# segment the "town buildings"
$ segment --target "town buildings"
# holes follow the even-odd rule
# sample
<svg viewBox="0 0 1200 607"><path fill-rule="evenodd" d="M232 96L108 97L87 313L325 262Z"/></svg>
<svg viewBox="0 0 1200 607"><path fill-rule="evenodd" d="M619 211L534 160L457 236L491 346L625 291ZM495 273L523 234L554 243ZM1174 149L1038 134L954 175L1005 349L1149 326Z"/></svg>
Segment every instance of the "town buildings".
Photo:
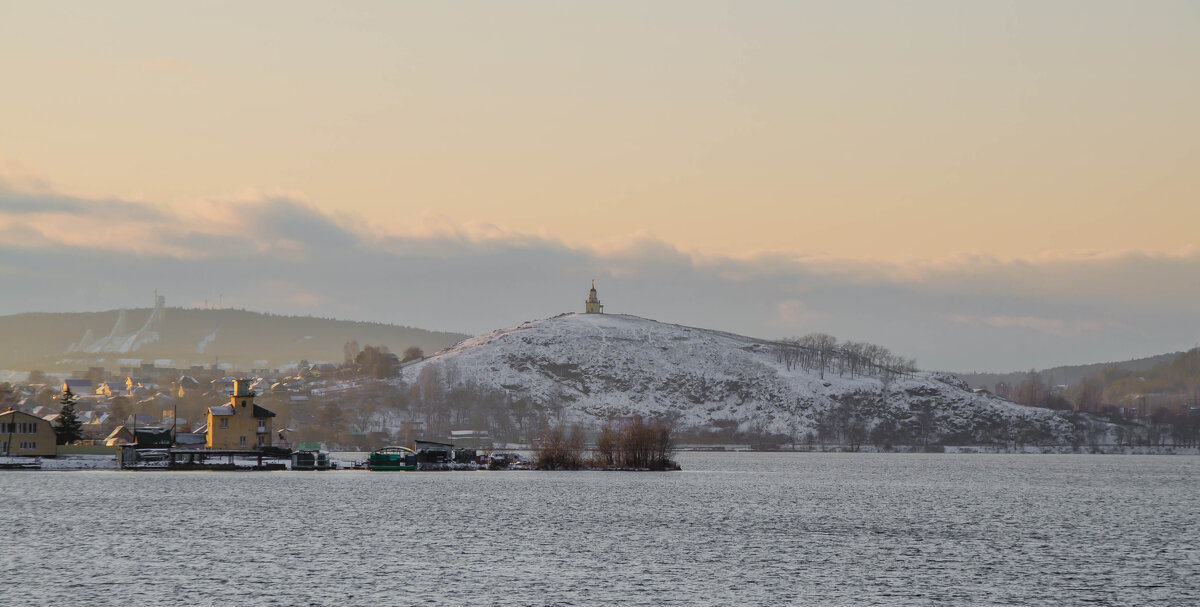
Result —
<svg viewBox="0 0 1200 607"><path fill-rule="evenodd" d="M0 414L0 453L7 455L32 456L54 456L56 452L56 438L51 422L34 415L14 410L9 410Z"/></svg>

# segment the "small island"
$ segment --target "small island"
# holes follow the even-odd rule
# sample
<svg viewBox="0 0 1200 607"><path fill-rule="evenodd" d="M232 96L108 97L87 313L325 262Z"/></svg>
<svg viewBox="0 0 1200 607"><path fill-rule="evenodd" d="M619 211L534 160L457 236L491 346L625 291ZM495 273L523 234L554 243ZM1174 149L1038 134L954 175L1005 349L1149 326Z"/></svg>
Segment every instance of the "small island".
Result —
<svg viewBox="0 0 1200 607"><path fill-rule="evenodd" d="M535 466L539 469L552 470L645 470L649 471L680 470L679 464L671 459L675 449L671 425L659 419L643 420L640 415L620 420L610 420L601 427L594 449L586 450L584 435L579 425L574 426L568 431L561 425L547 428L543 432L535 459Z"/></svg>

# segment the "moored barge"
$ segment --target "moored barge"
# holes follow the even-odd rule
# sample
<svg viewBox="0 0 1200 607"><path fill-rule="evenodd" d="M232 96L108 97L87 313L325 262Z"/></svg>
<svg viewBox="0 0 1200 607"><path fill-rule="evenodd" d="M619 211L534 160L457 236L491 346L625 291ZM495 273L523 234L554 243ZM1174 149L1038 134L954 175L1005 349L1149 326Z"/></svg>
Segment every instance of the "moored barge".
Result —
<svg viewBox="0 0 1200 607"><path fill-rule="evenodd" d="M416 452L406 447L400 446L389 446L373 451L370 455L367 462L367 469L373 471L412 471L417 469Z"/></svg>

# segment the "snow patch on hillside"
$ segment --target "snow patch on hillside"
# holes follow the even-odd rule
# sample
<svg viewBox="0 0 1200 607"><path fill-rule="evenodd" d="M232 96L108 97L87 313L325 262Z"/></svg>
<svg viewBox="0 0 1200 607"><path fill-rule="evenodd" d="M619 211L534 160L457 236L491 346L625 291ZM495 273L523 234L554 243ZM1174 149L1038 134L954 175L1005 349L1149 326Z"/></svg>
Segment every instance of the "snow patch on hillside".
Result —
<svg viewBox="0 0 1200 607"><path fill-rule="evenodd" d="M853 411L871 427L887 420L900 424L927 423L933 437L960 436L965 440L996 440L1017 432L1059 443L1071 440L1072 424L1052 411L1021 406L987 394L974 394L957 378L945 374L920 372L893 380L887 385L877 376L845 376L787 367L777 360L773 343L734 334L658 322L630 315L566 314L476 336L402 370L404 382L414 382L426 366L437 365L444 375L464 382L508 391L512 397L556 409L567 419L584 422L634 414L671 417L681 426L702 427L718 422L736 422L741 428L795 435L817 430L822 418L834 410ZM925 421L914 419L925 410Z"/></svg>
<svg viewBox="0 0 1200 607"><path fill-rule="evenodd" d="M197 346L197 353L203 354L207 346L211 343L216 340L219 329L219 327L201 339Z"/></svg>

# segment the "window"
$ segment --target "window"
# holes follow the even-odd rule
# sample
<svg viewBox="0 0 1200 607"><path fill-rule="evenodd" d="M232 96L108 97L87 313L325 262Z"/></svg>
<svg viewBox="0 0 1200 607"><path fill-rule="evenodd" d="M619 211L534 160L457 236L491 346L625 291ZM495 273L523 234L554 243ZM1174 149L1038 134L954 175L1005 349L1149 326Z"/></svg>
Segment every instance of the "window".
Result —
<svg viewBox="0 0 1200 607"><path fill-rule="evenodd" d="M260 447L265 445L265 436L260 435L256 438L258 438L258 446L261 446Z"/></svg>
<svg viewBox="0 0 1200 607"><path fill-rule="evenodd" d="M219 427L222 429L228 429L229 425L229 421L227 417L221 417L220 420Z"/></svg>
<svg viewBox="0 0 1200 607"><path fill-rule="evenodd" d="M246 446L246 438L245 436L241 436L240 439L240 446Z"/></svg>
<svg viewBox="0 0 1200 607"><path fill-rule="evenodd" d="M38 422L12 422L10 423L0 423L0 433L9 434L38 434Z"/></svg>
<svg viewBox="0 0 1200 607"><path fill-rule="evenodd" d="M36 449L37 445L36 441L31 441L27 442L23 441L19 443L19 449Z"/></svg>

